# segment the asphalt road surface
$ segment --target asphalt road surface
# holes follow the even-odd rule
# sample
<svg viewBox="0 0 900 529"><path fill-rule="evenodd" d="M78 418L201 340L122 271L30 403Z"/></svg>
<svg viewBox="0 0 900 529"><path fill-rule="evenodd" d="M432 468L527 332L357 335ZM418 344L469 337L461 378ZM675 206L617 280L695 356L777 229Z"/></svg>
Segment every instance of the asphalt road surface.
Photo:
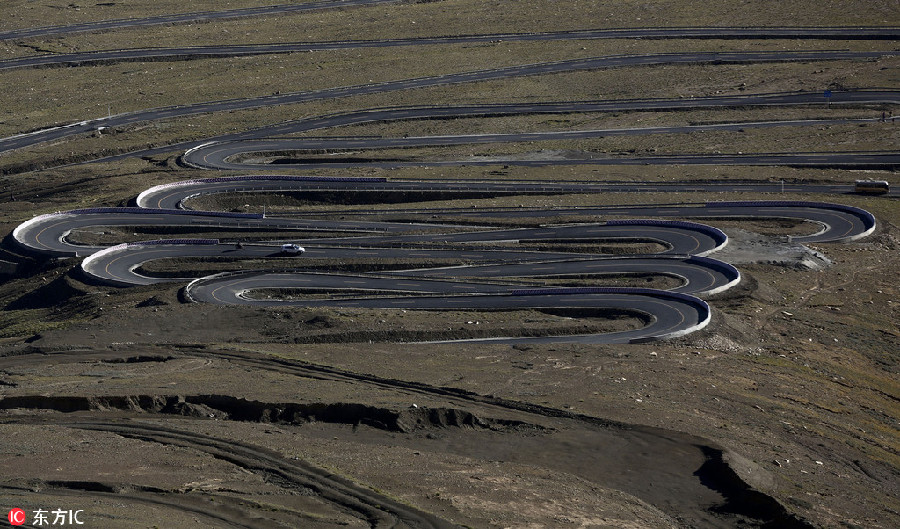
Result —
<svg viewBox="0 0 900 529"><path fill-rule="evenodd" d="M699 98L616 101L596 101L443 107L410 107L347 113L287 123L205 141L189 148L182 159L189 166L207 169L252 171L279 168L344 168L364 165L383 168L408 166L593 164L597 165L652 164L763 165L886 167L900 166L900 155L895 152L696 154L657 156L609 156L568 154L564 160L554 156L541 159L508 157L483 159L469 158L458 160L396 160L378 161L377 149L420 147L483 143L506 143L577 139L627 135L668 134L794 126L826 126L839 124L875 122L878 118L851 120L792 120L688 126L654 127L503 134L490 134L392 138L279 138L286 135L377 121L562 113L617 112L648 110L672 110L766 106L789 106L821 104L824 98L820 93L783 93ZM900 91L833 91L830 104L900 104ZM276 164L247 161L251 152L254 158L266 158L266 152L297 152L295 158L302 158L305 152L329 151L337 153L363 149L368 160L346 160L353 155L317 157L308 154L306 159L293 160L282 155Z"/></svg>
<svg viewBox="0 0 900 529"><path fill-rule="evenodd" d="M748 39L882 40L900 40L900 28L831 27L827 28L666 28L600 29L552 32L508 33L411 38L263 44L138 48L38 55L0 61L0 69L30 68L43 66L82 65L127 61L172 59L177 60L217 57L229 57L318 51L409 46L533 41L612 39ZM72 32L116 29L135 26L139 21L118 20L110 22L0 33L0 41ZM178 15L144 20L144 25L184 23L201 21L205 15L247 16L260 14L260 9L203 14ZM317 9L323 2L301 6L277 6L277 9L293 8L297 10ZM324 5L323 9L333 6L332 2Z"/></svg>
<svg viewBox="0 0 900 529"><path fill-rule="evenodd" d="M571 339L591 342L639 340L674 336L704 327L709 320L709 306L692 295L718 292L738 282L741 275L730 265L704 257L728 242L720 230L694 223L658 221L604 222L604 216L658 217L799 217L819 222L824 229L806 241L847 240L867 235L874 227L874 218L866 212L837 205L798 203L738 203L659 207L553 209L552 214L598 218L596 223L525 230L489 230L492 221L507 217L547 216L547 211L525 209L465 211L465 217L485 219L485 229L425 222L417 224L351 220L334 221L303 217L275 218L260 215L196 212L183 209L188 198L205 193L317 190L361 192L458 193L489 195L583 193L655 189L649 184L429 182L341 178L254 177L191 181L150 189L137 198L138 207L82 210L42 216L22 224L12 235L24 248L48 256L84 255L83 270L97 279L121 286L159 281L136 272L144 262L171 257L279 258L278 246L261 244L232 245L212 240L173 240L121 245L108 249L71 244L66 238L74 230L104 226L167 226L191 229L319 232L330 236L295 240L309 250L303 259L345 259L362 256L393 260L414 256L432 260L453 257L466 261L461 267L359 275L255 272L201 279L188 286L189 297L215 303L259 303L406 308L427 310L545 308L617 308L647 315L648 327L620 335L583 336ZM444 107L414 107L354 112L284 123L184 145L183 163L205 169L271 169L272 164L247 164L247 153L323 151L367 150L461 144L577 139L615 135L664 134L763 127L842 124L855 120L821 120L505 134L402 138L279 139L275 136L367 122L477 116L823 104L821 93L792 93L667 100L598 101ZM743 63L879 59L894 52L813 51L695 52L582 58L287 94L159 108L96 119L0 139L0 153L110 127L193 115L487 80L585 70L670 64ZM711 164L897 167L900 155L893 152L847 153L775 153L586 157L438 161L368 160L365 164L378 167L474 164ZM124 60L166 57L277 53L309 49L307 44L156 50L121 50L6 61L0 68ZM809 31L792 28L749 30L708 28L569 32L508 35L504 38L522 40L595 38L810 38ZM0 39L120 28L353 5L378 4L377 0L311 2L300 5L127 20L0 34ZM556 288L534 291L526 279L635 274L667 275L680 279L676 292ZM666 248L660 255L610 259L589 254L530 250L526 245L564 241L587 243L611 239L655 242ZM273 286L292 289L321 289L381 295L327 300L265 301L253 298L252 291ZM503 38L495 34L444 39L412 39L321 43L322 48L437 44ZM900 92L884 91L831 92L829 104L897 104ZM835 28L812 31L820 38L895 39L895 29ZM278 160L283 167L357 167L361 161L336 157L327 163L320 160ZM659 184L668 190L721 191L724 186ZM775 184L737 185L745 190L771 189ZM398 297L384 297L385 292L403 293Z"/></svg>
<svg viewBox="0 0 900 529"><path fill-rule="evenodd" d="M21 40L30 38L86 32L108 31L129 28L194 23L228 19L282 14L287 13L392 3L400 0L321 0L294 4L287 4L228 10L160 15L154 17L108 20L68 25L21 29L0 32L0 40Z"/></svg>
<svg viewBox="0 0 900 529"><path fill-rule="evenodd" d="M637 55L585 58L451 74L287 94L278 94L253 98L228 100L159 108L104 117L36 131L0 139L0 153L23 148L80 134L93 133L102 127L122 127L140 122L154 121L213 112L221 112L372 94L427 87L574 71L669 64L745 63L844 60L870 60L890 55L894 52L805 51L801 52L707 52ZM881 153L882 158L872 160L872 153L866 153L863 165L896 163L896 158L882 159L894 153ZM742 98L731 97L729 102L725 97L720 105L733 106L742 104ZM824 102L822 94L805 94L808 103ZM260 137L256 132L215 139L215 140ZM408 119L417 117L416 111L399 112L395 117ZM627 110L634 102L620 102L622 110ZM691 108L691 99L680 104L681 108ZM208 141L194 143L189 147L195 147ZM615 102L607 102L614 111ZM832 103L838 102L832 94ZM676 160L667 163L680 163Z"/></svg>
<svg viewBox="0 0 900 529"><path fill-rule="evenodd" d="M261 271L220 274L192 282L185 290L192 300L223 304L329 306L426 310L505 310L554 308L631 311L645 316L648 326L624 333L536 338L503 337L510 342L540 340L616 343L673 337L705 327L710 318L709 306L695 296L721 292L740 281L740 273L729 264L700 256L712 254L728 242L724 233L712 227L692 222L642 219L602 221L606 217L745 218L749 217L800 218L820 223L822 230L804 241L852 240L874 230L874 217L862 210L841 205L798 202L713 203L676 206L587 207L552 210L551 215L596 217L598 222L519 229L490 229L491 222L510 217L547 216L549 211L529 208L441 211L441 217L463 216L484 219L483 227L444 224L264 217L256 214L231 214L158 207L172 205L183 206L187 197L228 192L321 189L350 191L359 188L386 190L413 190L420 193L444 192L448 183L345 178L247 177L198 180L159 186L142 193L137 200L140 207L79 210L41 216L22 224L13 234L18 243L32 251L52 256L90 256L82 262L83 271L97 280L120 286L166 281L139 274L140 265L157 259L199 257L288 260L302 268L304 260L388 259L457 260L464 265L366 274L327 274L307 272ZM308 250L303 256L284 257L278 244L250 243L240 245L212 240L163 240L119 245L109 248L80 246L66 240L72 231L103 226L157 226L226 230L322 232L323 236L293 239ZM680 284L670 292L640 289L564 288L533 289L534 280L634 275L674 276ZM658 254L612 258L591 253L548 250L538 245L574 243L584 246L611 240L653 242L665 248ZM264 300L253 294L261 288L335 292L332 299ZM484 192L523 193L537 184L481 182L473 186ZM546 193L597 192L592 184L539 184Z"/></svg>
<svg viewBox="0 0 900 529"><path fill-rule="evenodd" d="M41 216L22 224L12 235L25 249L46 256L86 256L81 269L95 280L125 286L161 281L141 274L140 265L157 259L194 257L272 260L280 265L291 263L296 271L251 271L221 274L195 280L185 288L186 295L200 302L257 305L454 310L576 309L583 312L623 311L642 315L647 325L639 329L598 335L491 338L506 343L541 342L623 343L676 337L703 328L713 315L701 297L725 290L741 280L735 267L709 257L729 241L720 230L699 223L658 219L798 218L820 223L821 232L796 239L808 242L855 240L872 232L875 218L863 210L835 204L799 202L742 202L653 206L397 210L398 217L422 219L415 223L365 221L366 212L348 212L342 221L325 220L302 214L284 218L191 211L186 208L197 194L236 192L318 191L504 195L649 191L688 192L724 191L848 193L849 186L803 186L784 184L440 182L392 181L385 179L250 178L198 180L155 188L138 196L138 207L70 211ZM527 113L624 111L641 109L720 108L759 105L823 105L822 93L711 98L396 109L327 116L183 144L185 161L199 167L248 169L248 164L227 165L268 141L271 149L367 149L502 141L515 142L625 134L666 134L692 132L713 127L673 127L514 135L401 138L375 142L342 137L334 143L284 144L270 136L374 120ZM679 63L869 60L893 53L809 52L765 52L649 55L582 59L241 100L198 103L89 120L0 140L0 153L110 127L197 114L508 77L602 68ZM373 526L449 527L450 523L295 460L289 461L246 444L226 443L208 436L192 435L166 427L76 420L70 426L191 448L209 454L247 461L248 468L264 471L358 513ZM311 44L317 49L436 44L489 39L542 40L569 38L740 38L897 39L896 29L652 29ZM238 245L215 240L157 240L108 248L80 246L67 240L73 231L109 226L213 230L303 232L295 241L308 249L303 256L283 257L277 243L248 242ZM693 155L521 161L536 164L558 163L725 164L897 167L896 152L864 153L779 153L736 155ZM0 40L317 9L386 3L393 0L331 0L294 5L116 21L0 33ZM270 47L208 47L201 49L123 50L31 58L0 63L0 69L113 61L302 51L304 43L293 49ZM457 265L359 274L326 274L305 270L304 262L352 259L458 261ZM535 287L541 282L632 274L661 275L678 280L671 290L583 287ZM664 248L656 254L609 257L590 252L590 246L613 240L651 242ZM898 103L896 91L834 92L830 104ZM577 216L579 223L520 229L495 228L505 218ZM261 291L332 292L332 298L266 299ZM834 120L720 125L716 128L828 125ZM359 165L346 159L335 164L300 163L307 167ZM398 165L456 164L461 162L400 161ZM624 444L653 447L642 437L630 437ZM483 221L483 225L453 223L454 217ZM655 477L640 486L666 490ZM652 450L628 455L629 466ZM632 221L608 221L609 216L637 218ZM498 160L471 160L465 163L497 164ZM750 511L764 504L758 494ZM209 508L196 512L216 519ZM572 243L579 251L558 250ZM116 494L130 501L140 496ZM610 443L597 443L606 452Z"/></svg>

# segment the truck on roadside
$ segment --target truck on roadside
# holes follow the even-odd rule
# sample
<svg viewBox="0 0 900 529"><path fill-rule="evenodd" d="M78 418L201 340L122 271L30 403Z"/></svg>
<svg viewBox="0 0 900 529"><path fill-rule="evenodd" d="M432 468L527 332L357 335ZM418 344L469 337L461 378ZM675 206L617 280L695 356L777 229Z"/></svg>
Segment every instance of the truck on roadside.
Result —
<svg viewBox="0 0 900 529"><path fill-rule="evenodd" d="M883 180L856 180L855 183L854 191L860 194L877 195L889 193L890 188L888 182Z"/></svg>

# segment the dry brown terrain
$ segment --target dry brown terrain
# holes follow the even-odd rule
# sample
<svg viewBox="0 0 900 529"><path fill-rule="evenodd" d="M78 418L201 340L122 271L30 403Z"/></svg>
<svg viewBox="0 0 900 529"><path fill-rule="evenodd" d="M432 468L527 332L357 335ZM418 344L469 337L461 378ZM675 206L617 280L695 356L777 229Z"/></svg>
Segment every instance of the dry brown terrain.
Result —
<svg viewBox="0 0 900 529"><path fill-rule="evenodd" d="M0 508L81 510L87 527L369 527L397 515L405 526L524 527L798 527L887 528L900 526L900 356L900 207L896 198L796 193L788 199L838 202L868 209L879 221L875 233L861 241L801 247L783 237L817 231L809 222L708 220L733 238L718 258L736 264L744 276L740 285L711 299L714 320L706 329L677 340L637 345L427 344L430 339L599 332L642 325L633 315L610 320L536 311L472 312L222 307L184 303L180 284L119 289L90 283L77 270L77 259L39 260L5 237L0 255ZM212 175L177 164L178 151L105 163L67 165L72 162L323 114L387 106L696 96L899 87L898 59L868 61L638 67L537 76L155 121L97 136L81 137L0 154L0 230L5 235L36 214L91 206L124 205L151 185ZM588 40L404 47L185 61L129 62L67 68L0 70L0 135L6 136L114 113L177 104L327 88L569 58L682 50L896 49L897 41ZM79 50L199 44L313 41L621 27L899 25L895 2L790 2L764 7L747 1L580 2L445 0L64 36L0 44L0 58ZM561 150L621 153L898 150L900 124L873 122L867 124L627 137L517 145L479 145L405 152L421 158L512 155ZM624 127L780 119L871 118L900 110L891 105L736 109L389 122L318 132L314 135L403 136ZM601 166L496 167L319 170L315 174L421 179L828 182L878 177L900 186L895 172L777 167ZM609 194L598 196L535 196L342 205L298 202L294 196L204 197L191 205L202 209L318 211L331 218L364 209L366 218L391 218L396 207L559 206L783 198L749 193ZM266 5L262 2L46 2L6 1L0 8L0 30L187 11ZM262 264L183 260L145 265L152 273L191 275ZM307 266L351 270L455 264L361 260ZM146 238L147 233L125 229L81 232L80 241L107 243ZM671 286L671 278L616 278L613 284ZM603 248L610 253L654 251L641 244ZM584 222L549 215L544 222Z"/></svg>

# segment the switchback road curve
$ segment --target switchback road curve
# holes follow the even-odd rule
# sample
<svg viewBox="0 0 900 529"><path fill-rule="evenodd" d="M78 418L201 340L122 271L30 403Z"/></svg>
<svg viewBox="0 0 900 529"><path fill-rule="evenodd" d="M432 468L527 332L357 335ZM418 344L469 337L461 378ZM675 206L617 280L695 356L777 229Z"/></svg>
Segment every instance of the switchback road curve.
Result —
<svg viewBox="0 0 900 529"><path fill-rule="evenodd" d="M389 168L422 166L441 167L460 165L627 165L722 165L887 167L900 166L900 154L891 152L794 153L712 154L680 154L653 156L608 156L580 153L567 153L562 159L557 153L536 158L532 153L525 158L503 155L453 160L409 160L397 159L379 160L377 149L444 146L468 144L485 144L601 138L611 136L690 133L723 130L739 130L788 126L825 126L875 122L877 118L860 119L772 121L752 123L748 122L706 125L523 133L391 138L319 138L248 140L236 142L207 144L188 151L182 160L192 167L225 170L269 170L274 167L304 169L367 167ZM255 158L275 158L270 163L249 161ZM311 153L334 152L335 156L323 157Z"/></svg>
<svg viewBox="0 0 900 529"><path fill-rule="evenodd" d="M188 200L201 196L228 193L270 193L290 191L379 192L397 191L416 193L482 193L486 196L531 194L598 194L612 191L631 192L651 191L660 192L702 192L745 191L763 193L780 190L780 184L735 183L731 184L687 183L625 183L617 184L586 182L515 182L394 180L385 178L354 178L299 176L257 175L190 180L154 186L137 195L136 202L140 208L181 210L189 209ZM696 218L737 217L801 218L819 223L824 229L816 235L794 238L802 242L846 241L868 235L874 227L875 220L868 212L851 206L783 201L753 201L749 202L714 202L690 205L616 206L567 208L561 207L551 209L554 216L589 215L600 217L613 215ZM394 210L404 214L440 212L484 219L508 217L547 216L547 208L517 208L484 208L476 210ZM682 247L675 252L697 254L712 252L712 248L699 245L690 248ZM850 186L828 185L815 189L821 192L850 192ZM358 225L342 224L345 228Z"/></svg>
<svg viewBox="0 0 900 529"><path fill-rule="evenodd" d="M301 169L358 167L362 165L383 168L419 166L488 165L552 165L571 164L584 165L661 164L833 166L883 168L900 167L900 154L893 152L690 154L659 156L610 156L568 153L563 160L559 156L518 158L514 157L467 158L460 160L378 160L378 149L438 146L483 143L504 143L591 138L626 135L693 133L722 130L742 131L746 129L798 126L826 126L840 124L875 122L878 118L827 120L781 120L700 125L522 133L390 138L331 137L327 138L283 138L288 135L366 123L410 120L601 112L661 111L749 107L804 106L822 104L823 98L821 93L777 93L699 98L631 100L417 107L402 107L343 113L289 122L224 136L192 144L181 158L186 165L203 169L248 171L293 168ZM888 90L832 92L829 104L854 105L900 104L900 92ZM303 153L329 152L339 153L362 149L362 155L318 156ZM253 161L260 158L274 158L267 162Z"/></svg>
<svg viewBox="0 0 900 529"><path fill-rule="evenodd" d="M307 216L285 219L179 210L190 203L190 196L175 197L173 189L212 193L209 181L165 189L159 200L173 200L174 205L119 209L71 211L42 217L17 229L16 238L31 250L48 255L90 255L82 264L85 271L105 281L138 284L145 279L136 267L148 260L211 251L210 255L272 256L278 246L248 243L240 247L209 240L153 241L104 249L79 247L66 241L66 234L80 226L129 225L133 222L207 228L270 229L326 232L328 237L313 237L305 232L300 240L308 249L306 257L293 260L342 258L349 255L391 258L399 254L437 260L454 253L476 262L468 266L393 271L389 273L348 276L309 273L255 272L219 276L198 281L188 289L190 297L209 295L217 302L255 303L253 292L274 287L327 289L346 294L343 300L318 300L313 303L440 310L470 306L479 310L496 310L500 301L510 307L556 309L563 306L584 310L627 310L646 315L647 327L615 335L529 338L547 341L627 342L676 336L701 328L710 319L709 306L695 297L725 288L738 279L726 264L697 255L713 252L725 243L714 228L695 223L654 221L607 223L605 215L704 218L764 216L808 218L822 224L823 230L808 240L840 240L861 237L874 230L874 219L864 211L828 204L800 203L741 203L615 208L557 208L552 213L597 216L597 222L523 230L498 229L490 225L500 216L547 215L536 209L455 212L461 217L482 217L484 227L452 225L453 210L441 210L443 225L432 221L415 224L320 220ZM242 468L281 479L296 488L309 487L342 506L347 500L360 507L356 509L372 526L444 526L448 524L358 486L312 472L302 463L285 464L281 455L266 453L244 443L229 442L206 435L193 435L163 427L75 419L68 424L72 428L98 430L151 442L186 447L236 462ZM528 250L530 244L564 239L581 242L620 236L652 240L667 247L664 255L606 259L593 254ZM635 272L669 274L683 280L672 292L626 289L534 287L533 283L542 279ZM686 459L682 450L662 449L631 436L627 444L670 459ZM752 511L758 512L767 498L738 480L742 492L752 492ZM717 481L691 467L681 474L704 484ZM484 193L518 193L523 188L500 191L487 188ZM640 486L664 489L655 478ZM279 362L267 357L261 365L272 366ZM215 520L211 507L201 513ZM637 452L624 457L631 465ZM135 495L116 495L130 502ZM691 440L691 447L707 448ZM272 188L286 185L276 180ZM694 183L680 189L696 189ZM378 296L362 296L365 290ZM610 446L597 443L606 452ZM655 476L662 467L652 467ZM540 450L548 450L542 439Z"/></svg>
<svg viewBox="0 0 900 529"><path fill-rule="evenodd" d="M140 284L157 281L136 272L143 262L169 257L219 257L246 258L276 255L278 246L224 244L214 240L165 240L121 245L107 249L74 245L66 239L70 231L96 226L163 226L204 229L321 232L329 237L298 237L296 242L309 248L309 257L339 259L362 255L386 259L409 257L411 248L424 259L443 259L456 252L469 265L453 269L405 270L359 276L257 272L204 278L189 285L186 295L209 302L259 304L252 292L263 288L322 289L353 293L356 299L276 301L285 304L433 309L509 310L523 308L619 309L643 313L650 325L626 336L585 336L572 339L591 342L628 341L676 336L703 327L709 320L709 306L692 295L718 292L739 281L739 273L730 265L702 257L728 242L720 231L702 224L676 221L601 221L605 215L651 217L800 217L818 221L825 227L816 240L843 240L863 236L874 228L874 219L864 211L828 204L788 203L747 203L711 204L695 209L655 208L620 209L607 213L601 208L580 209L574 214L599 218L596 223L511 231L491 229L491 221L504 217L547 215L540 211L477 211L486 224L478 229L450 224L326 220L311 218L274 218L257 215L180 210L191 196L206 193L323 189L358 192L375 189L421 193L451 192L496 194L601 192L602 187L586 184L535 185L525 184L392 182L375 179L321 179L254 177L243 179L200 180L152 189L138 197L138 208L104 208L43 215L20 225L13 237L28 250L51 256L90 256L82 263L83 271L99 280L119 285ZM387 109L342 114L277 125L195 143L182 158L185 164L212 169L246 169L246 164L227 165L239 156L271 150L392 147L482 141L516 141L625 133L676 133L668 128L619 131L580 131L482 137L404 138L383 141L340 139L335 143L294 143L268 139L274 134L287 134L366 121L561 112L592 112L646 108L707 108L755 105L805 105L823 102L820 94L769 94L752 96L675 100L617 101ZM583 58L288 94L153 109L49 129L0 140L0 152L111 126L197 114L514 77L584 70L668 64L704 64L877 59L894 53L836 51L768 52L698 52ZM649 158L602 159L594 163L731 163L884 166L898 163L897 153L774 153L749 157L683 155ZM594 288L533 288L538 279L637 273L671 275L681 280L677 292L611 290ZM520 245L566 240L588 244L611 239L649 240L667 247L665 258L602 259L588 253L534 250ZM896 91L840 92L833 102L866 104L897 101ZM525 163L585 163L580 160L533 160ZM404 294L399 297L385 297L386 292ZM538 38L565 38L547 34Z"/></svg>
<svg viewBox="0 0 900 529"><path fill-rule="evenodd" d="M116 285L148 284L162 281L136 272L143 263L163 258L206 257L242 259L280 257L278 245L223 243L217 240L164 240L125 244L107 248L79 246L66 240L73 230L101 226L164 226L248 230L294 230L324 232L322 237L294 239L307 248L307 255L294 260L371 258L388 259L419 258L425 260L462 259L466 266L404 270L365 274L327 274L311 272L260 271L219 274L192 282L185 291L190 299L215 303L258 305L333 306L427 310L504 310L561 308L600 311L616 310L642 313L649 324L639 330L599 335L527 338L496 338L508 341L574 341L590 343L622 343L679 336L705 326L710 320L709 306L694 295L707 295L725 290L740 281L740 273L729 264L700 256L711 254L727 243L727 237L716 228L691 222L656 220L599 220L608 216L703 218L792 217L815 221L824 227L805 241L853 240L872 232L875 218L861 209L838 205L802 202L736 202L678 206L642 206L560 209L552 214L599 218L595 223L516 229L490 229L491 221L512 217L546 216L548 212L523 207L480 211L462 210L456 214L485 220L481 227L446 224L283 218L153 207L78 210L40 216L20 225L12 235L24 248L50 256L87 256L81 268L95 279ZM138 196L138 206L173 204L183 208L186 199L201 194L235 192L317 189L415 189L419 193L438 192L445 183L402 181L394 183L384 179L277 177L262 176L196 180L154 187ZM585 287L536 288L545 279L562 280L625 274L668 275L681 283L671 291ZM666 247L662 254L613 258L582 252L549 251L532 245L571 242L586 246L606 240L648 240ZM263 300L253 295L259 289L335 292L339 297L323 300ZM492 185L508 193L523 193L535 184L481 183L477 189L490 194ZM542 193L591 192L591 184L547 184ZM446 209L441 216L452 218L453 213Z"/></svg>

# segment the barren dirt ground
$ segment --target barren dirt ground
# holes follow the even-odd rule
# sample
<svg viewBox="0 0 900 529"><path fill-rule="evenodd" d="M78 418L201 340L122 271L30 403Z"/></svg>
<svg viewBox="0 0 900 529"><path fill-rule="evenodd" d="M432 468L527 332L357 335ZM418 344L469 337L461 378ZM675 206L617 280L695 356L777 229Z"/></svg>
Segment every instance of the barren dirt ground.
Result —
<svg viewBox="0 0 900 529"><path fill-rule="evenodd" d="M18 224L40 213L97 205L127 205L143 188L211 174L178 166L176 152L112 163L61 165L159 142L186 140L286 119L391 104L390 98L367 97L332 103L177 120L136 127L102 139L80 138L0 155L0 230L5 236L0 252L0 509L80 511L86 527L372 527L398 517L401 526L526 527L808 527L887 528L900 526L900 330L900 210L896 197L790 194L789 199L840 202L869 210L879 222L875 233L859 241L802 246L785 237L815 232L818 226L790 221L705 220L727 232L731 243L716 256L739 267L741 284L710 299L714 317L708 328L676 340L636 345L421 344L437 339L606 330L641 325L636 317L609 322L538 311L470 312L222 307L183 302L180 283L119 289L90 283L77 270L77 259L45 260L26 254L8 236ZM670 67L560 76L397 95L396 104L422 104L434 97L466 101L614 98L798 89L797 70L833 89L897 85L895 58L859 64ZM0 86L38 88L40 96L16 96L27 117L3 107L4 135L50 126L98 108L96 99L74 108L64 95L106 93L114 104L158 106L204 84L203 61L175 61L0 72ZM171 43L367 38L350 27L367 19L372 36L405 36L497 25L512 3L447 0L264 20L273 28L264 40L253 20L134 30ZM900 181L893 171L737 167L496 167L331 170L315 174L459 179L851 182L860 177ZM547 20L517 14L506 26L536 31L598 26L689 25L698 11L704 25L797 25L796 10L816 11L813 24L841 24L841 9L805 2L734 22L729 16L747 3L668 2L664 4L586 2L582 18L561 12L557 2L526 2ZM792 150L896 149L900 125L877 123L851 130L788 130L783 137L709 135L564 146L606 152L663 148L701 152L784 148ZM646 194L420 201L407 207L554 206L773 198L770 194ZM147 46L146 41L117 31L5 44L7 56L79 49ZM211 98L304 90L303 79L268 70L263 63L215 62L257 78L243 85L209 87ZM305 58L322 86L345 86L386 70L363 53ZM250 211L262 208L389 211L395 204L312 204L259 196L246 199ZM49 1L42 16L20 1L9 29L75 20L60 14L75 4ZM892 2L867 2L844 19L863 26L900 23ZM644 119L667 121L729 120L724 114L626 113L606 118L621 126ZM494 44L452 50L440 68L466 70L465 53L477 54L480 68L502 55ZM156 273L200 274L232 266L218 261L147 264ZM139 14L113 2L84 6L76 20L121 18ZM520 64L570 52L550 45L508 48ZM406 129L439 134L468 125L420 122ZM869 118L898 108L886 104L839 111ZM203 198L205 209L235 209L235 197ZM476 125L502 129L535 127L523 118ZM78 235L91 240L142 236L112 231ZM399 264L362 260L338 265L366 269ZM584 41L585 53L609 52L616 46ZM131 90L152 69L145 97ZM365 134L405 134L392 124ZM89 81L116 74L124 84ZM396 32L385 30L384 20L402 21ZM811 118L829 112L808 108ZM675 49L662 41L654 51Z"/></svg>

